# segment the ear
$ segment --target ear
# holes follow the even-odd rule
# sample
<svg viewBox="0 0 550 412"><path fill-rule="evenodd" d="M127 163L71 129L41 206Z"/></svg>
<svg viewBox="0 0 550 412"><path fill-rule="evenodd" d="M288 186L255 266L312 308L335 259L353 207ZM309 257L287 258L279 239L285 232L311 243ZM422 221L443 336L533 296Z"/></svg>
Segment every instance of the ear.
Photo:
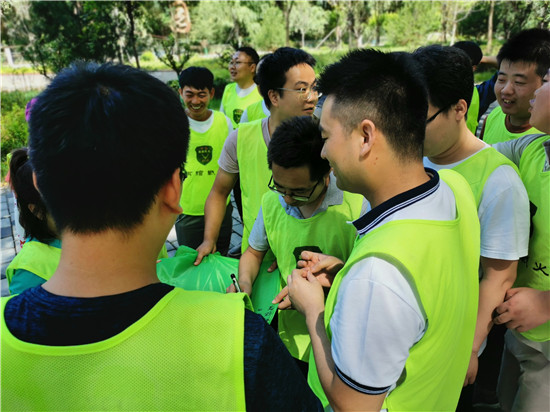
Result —
<svg viewBox="0 0 550 412"><path fill-rule="evenodd" d="M215 89L213 86L210 91L210 99L213 99L215 96Z"/></svg>
<svg viewBox="0 0 550 412"><path fill-rule="evenodd" d="M357 130L360 135L360 154L362 157L369 154L376 140L377 134L377 130L375 124L371 120L367 119L363 119L360 124Z"/></svg>
<svg viewBox="0 0 550 412"><path fill-rule="evenodd" d="M40 191L37 184L37 178L35 173L33 170L32 175L33 184L36 190L40 193Z"/></svg>
<svg viewBox="0 0 550 412"><path fill-rule="evenodd" d="M278 100L280 96L279 95L278 91L271 89L268 92L268 96L271 102L272 106L278 107Z"/></svg>
<svg viewBox="0 0 550 412"><path fill-rule="evenodd" d="M160 195L162 196L161 200L164 205L173 213L178 215L182 213L182 209L180 205L181 192L182 188L182 184L180 178L180 172L178 167L174 172L169 180L164 185L161 189Z"/></svg>
<svg viewBox="0 0 550 412"><path fill-rule="evenodd" d="M181 88L179 88L179 93L182 98L183 98L183 89Z"/></svg>
<svg viewBox="0 0 550 412"><path fill-rule="evenodd" d="M255 74L257 65L253 63L254 64L250 64L250 69L252 70L250 70L252 74Z"/></svg>
<svg viewBox="0 0 550 412"><path fill-rule="evenodd" d="M468 107L466 101L463 99L459 99L459 100L456 104L453 109L455 114L455 120L459 121L466 117L467 111L468 111Z"/></svg>

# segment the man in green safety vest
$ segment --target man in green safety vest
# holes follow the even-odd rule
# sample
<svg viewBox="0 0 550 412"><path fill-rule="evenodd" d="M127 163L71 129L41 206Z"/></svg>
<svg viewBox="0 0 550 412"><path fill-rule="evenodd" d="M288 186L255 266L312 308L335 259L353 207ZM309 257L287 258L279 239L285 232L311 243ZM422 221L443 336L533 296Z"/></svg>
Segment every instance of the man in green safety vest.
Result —
<svg viewBox="0 0 550 412"><path fill-rule="evenodd" d="M339 410L454 411L469 361L477 311L479 247L479 223L471 190L462 176L452 171L437 172L423 167L422 152L428 103L421 73L411 56L405 53L385 53L369 49L352 52L325 70L319 81L319 88L327 97L323 106L320 125L324 143L322 155L330 161L339 188L362 194L369 202L372 209L354 222L359 236L346 263L334 257L316 253L302 253L304 269L296 269L288 279L290 302L304 316L311 339L312 351L308 379L314 391L324 404ZM323 287L314 274L336 273L325 304Z"/></svg>
<svg viewBox="0 0 550 412"><path fill-rule="evenodd" d="M178 96L164 83L144 72L128 66L79 62L60 72L40 95L30 121L30 156L37 186L55 222L63 243L59 265L48 282L1 301L2 314L1 333L1 397L3 410L158 411L181 410L320 410L320 405L279 338L262 318L248 310L249 300L245 294L225 294L184 290L160 283L156 273L157 256L181 209L180 197L189 137L188 121Z"/></svg>
<svg viewBox="0 0 550 412"><path fill-rule="evenodd" d="M225 201L239 178L242 193L243 221L242 252L246 251L249 234L260 207L263 194L267 192L270 175L266 160L267 148L272 135L276 129L284 120L297 116L312 115L317 101L316 78L314 70L315 60L310 54L298 49L283 47L264 57L256 76L262 96L270 110L270 117L243 124L228 136L219 160L219 167L214 184L205 204L205 227L203 243L197 248L198 254L195 264L199 264L204 256L214 252L225 208Z"/></svg>

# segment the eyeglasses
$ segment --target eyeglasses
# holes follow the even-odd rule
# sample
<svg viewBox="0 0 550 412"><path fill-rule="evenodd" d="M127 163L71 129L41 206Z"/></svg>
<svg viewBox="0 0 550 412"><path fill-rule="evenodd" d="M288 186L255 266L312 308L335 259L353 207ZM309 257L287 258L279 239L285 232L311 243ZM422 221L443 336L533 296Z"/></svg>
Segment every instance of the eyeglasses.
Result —
<svg viewBox="0 0 550 412"><path fill-rule="evenodd" d="M316 89L316 84L314 84L306 88L304 87L298 89L280 88L276 89L278 90L282 90L294 92L298 93L299 97L303 100L306 101L310 99L315 95L318 98L323 95Z"/></svg>
<svg viewBox="0 0 550 412"><path fill-rule="evenodd" d="M273 184L273 176L272 176L268 184L268 188L272 191L284 197L284 196L292 198L294 200L301 202L305 202L309 200L313 194L316 188L321 181L320 179L316 184L315 184L310 193L306 196L296 195L291 192L290 194L284 192L278 189L276 185Z"/></svg>
<svg viewBox="0 0 550 412"><path fill-rule="evenodd" d="M445 107L437 111L436 113L426 120L426 124L428 124L434 120L439 114L447 110L449 108Z"/></svg>
<svg viewBox="0 0 550 412"><path fill-rule="evenodd" d="M182 163L180 166L180 179L182 183L187 177L187 173L185 169L185 163Z"/></svg>
<svg viewBox="0 0 550 412"><path fill-rule="evenodd" d="M229 62L229 66L231 67L232 66L236 66L242 64L253 64L253 62L236 61L233 61L233 60Z"/></svg>

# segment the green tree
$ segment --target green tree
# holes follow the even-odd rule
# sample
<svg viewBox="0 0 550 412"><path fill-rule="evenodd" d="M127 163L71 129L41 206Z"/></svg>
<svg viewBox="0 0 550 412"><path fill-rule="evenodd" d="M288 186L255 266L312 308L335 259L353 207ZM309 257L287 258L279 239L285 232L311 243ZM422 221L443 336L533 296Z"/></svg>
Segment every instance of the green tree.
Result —
<svg viewBox="0 0 550 412"><path fill-rule="evenodd" d="M396 46L405 46L409 48L414 48L424 45L429 42L429 33L436 32L440 26L440 11L436 8L434 8L432 2L428 1L416 1L414 2L404 2L403 7L394 13L390 13L387 17L384 25L387 35L389 43Z"/></svg>
<svg viewBox="0 0 550 412"><path fill-rule="evenodd" d="M299 33L301 40L301 47L305 48L305 40L306 36L310 36L315 37L323 35L328 21L328 12L322 9L321 7L314 5L312 1L301 1L296 3L290 14L290 29L292 33Z"/></svg>
<svg viewBox="0 0 550 412"><path fill-rule="evenodd" d="M274 6L270 6L261 14L262 18L260 22L252 25L254 30L251 36L251 41L258 49L267 50L273 50L285 44L285 31L280 29L285 26L283 12L278 8Z"/></svg>

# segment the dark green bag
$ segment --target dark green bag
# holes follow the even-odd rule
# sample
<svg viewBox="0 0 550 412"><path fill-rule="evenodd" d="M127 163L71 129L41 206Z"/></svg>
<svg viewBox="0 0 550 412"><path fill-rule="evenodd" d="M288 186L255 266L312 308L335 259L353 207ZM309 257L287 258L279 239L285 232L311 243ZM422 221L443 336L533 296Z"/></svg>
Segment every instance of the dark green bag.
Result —
<svg viewBox="0 0 550 412"><path fill-rule="evenodd" d="M174 257L161 259L157 266L157 276L161 282L188 290L199 290L225 293L226 288L232 284L230 274L234 273L238 278L238 268L239 260L222 256L217 252L204 257L200 265L196 266L193 264L197 256L197 250L184 246L180 246ZM261 266L260 271L253 286L251 299L254 311L262 316L269 324L277 311L277 305L271 303L273 299L281 290L279 269L270 273L266 272L272 262L264 261Z"/></svg>

